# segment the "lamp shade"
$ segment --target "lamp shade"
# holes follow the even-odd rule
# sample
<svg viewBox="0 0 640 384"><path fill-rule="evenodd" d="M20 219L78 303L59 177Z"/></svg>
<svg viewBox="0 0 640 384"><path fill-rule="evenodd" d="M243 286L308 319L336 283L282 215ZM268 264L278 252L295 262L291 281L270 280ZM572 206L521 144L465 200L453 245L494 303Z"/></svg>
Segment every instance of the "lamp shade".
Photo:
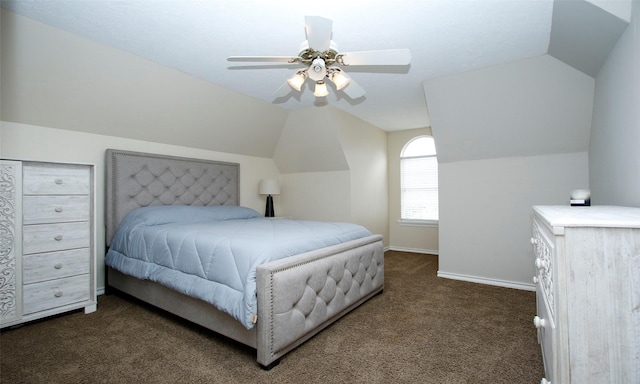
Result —
<svg viewBox="0 0 640 384"><path fill-rule="evenodd" d="M274 179L262 179L259 184L259 189L258 193L261 195L279 195L280 193L280 189L278 181Z"/></svg>
<svg viewBox="0 0 640 384"><path fill-rule="evenodd" d="M287 83L294 89L298 91L301 91L302 85L304 84L306 77L304 73L302 72L298 72L298 73L294 75L294 76L287 80Z"/></svg>
<svg viewBox="0 0 640 384"><path fill-rule="evenodd" d="M314 92L314 96L319 97L323 97L328 95L329 93L327 87L325 83L321 81L320 81L316 83L315 91Z"/></svg>
<svg viewBox="0 0 640 384"><path fill-rule="evenodd" d="M335 83L337 91L338 90L342 90L345 86L349 84L350 80L345 74L340 71L335 71L337 72L334 72L331 78L331 80Z"/></svg>

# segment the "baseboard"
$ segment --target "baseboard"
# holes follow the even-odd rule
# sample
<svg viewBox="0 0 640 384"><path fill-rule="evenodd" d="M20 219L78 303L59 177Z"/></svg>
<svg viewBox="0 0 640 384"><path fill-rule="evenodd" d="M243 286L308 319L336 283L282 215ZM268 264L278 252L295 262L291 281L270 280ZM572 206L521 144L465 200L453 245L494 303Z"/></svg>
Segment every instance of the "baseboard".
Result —
<svg viewBox="0 0 640 384"><path fill-rule="evenodd" d="M493 279L482 277L465 275L438 271L437 276L440 277L450 279L470 282L488 285L531 291L535 291L536 289L535 285L531 284L502 280Z"/></svg>
<svg viewBox="0 0 640 384"><path fill-rule="evenodd" d="M440 251L436 250L430 250L414 248L400 247L394 246L390 246L386 248L385 247L385 251L392 250L390 251L408 252L426 254L434 255L438 255Z"/></svg>

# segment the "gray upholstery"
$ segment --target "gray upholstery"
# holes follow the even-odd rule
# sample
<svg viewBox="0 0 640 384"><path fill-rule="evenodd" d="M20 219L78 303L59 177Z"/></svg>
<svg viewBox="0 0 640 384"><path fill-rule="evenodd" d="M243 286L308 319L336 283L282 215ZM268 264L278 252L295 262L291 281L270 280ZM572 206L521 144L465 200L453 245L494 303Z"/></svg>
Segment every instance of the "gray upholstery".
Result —
<svg viewBox="0 0 640 384"><path fill-rule="evenodd" d="M153 282L139 280L109 268L107 281L108 285L212 330L257 349L257 362L264 366L268 366L345 314L384 289L384 260L382 236L372 235L367 237L260 265L257 270L258 317L256 327L248 330L225 313L202 301L185 296ZM108 149L107 154L106 238L109 244L119 223L130 210L149 205L239 205L239 164L174 157Z"/></svg>
<svg viewBox="0 0 640 384"><path fill-rule="evenodd" d="M193 159L110 149L106 150L106 175L107 179L106 208L106 242L108 247L119 224L127 213L137 208L154 205L197 205L202 206L225 205L239 205L239 164L215 161Z"/></svg>
<svg viewBox="0 0 640 384"><path fill-rule="evenodd" d="M256 349L256 326L249 331L238 321L226 313L218 310L209 303L187 296L162 285L146 280L140 280L108 267L108 285L150 304L228 337Z"/></svg>
<svg viewBox="0 0 640 384"><path fill-rule="evenodd" d="M265 365L278 358L306 340L343 315L382 290L384 286L384 258L382 236L373 234L372 236L261 265L257 269L258 299L258 362Z"/></svg>

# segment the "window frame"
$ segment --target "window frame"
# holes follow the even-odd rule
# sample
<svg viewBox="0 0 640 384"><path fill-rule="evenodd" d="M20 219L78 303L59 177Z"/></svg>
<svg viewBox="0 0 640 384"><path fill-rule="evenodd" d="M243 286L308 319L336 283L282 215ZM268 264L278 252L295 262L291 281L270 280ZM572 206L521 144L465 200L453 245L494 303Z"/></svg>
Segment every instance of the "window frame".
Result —
<svg viewBox="0 0 640 384"><path fill-rule="evenodd" d="M422 138L427 138L434 140L432 135L421 135L413 138L404 145L400 153L400 218L397 223L404 226L435 227L439 227L439 217L437 220L431 219L410 219L402 218L402 196L403 192L402 177L402 167L403 159L422 158L436 158L436 165L437 163L437 150L433 154L416 156L403 156L406 149L415 141ZM438 184L438 194L439 192L439 182Z"/></svg>

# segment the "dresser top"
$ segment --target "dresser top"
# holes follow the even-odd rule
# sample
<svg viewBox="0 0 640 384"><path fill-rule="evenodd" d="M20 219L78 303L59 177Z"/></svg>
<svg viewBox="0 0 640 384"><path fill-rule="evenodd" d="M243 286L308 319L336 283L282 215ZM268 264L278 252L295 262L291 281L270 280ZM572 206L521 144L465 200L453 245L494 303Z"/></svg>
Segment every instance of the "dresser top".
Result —
<svg viewBox="0 0 640 384"><path fill-rule="evenodd" d="M632 228L640 228L640 208L634 207L610 206L565 206L558 205L554 206L534 206L533 208L536 213L553 227L609 227Z"/></svg>

